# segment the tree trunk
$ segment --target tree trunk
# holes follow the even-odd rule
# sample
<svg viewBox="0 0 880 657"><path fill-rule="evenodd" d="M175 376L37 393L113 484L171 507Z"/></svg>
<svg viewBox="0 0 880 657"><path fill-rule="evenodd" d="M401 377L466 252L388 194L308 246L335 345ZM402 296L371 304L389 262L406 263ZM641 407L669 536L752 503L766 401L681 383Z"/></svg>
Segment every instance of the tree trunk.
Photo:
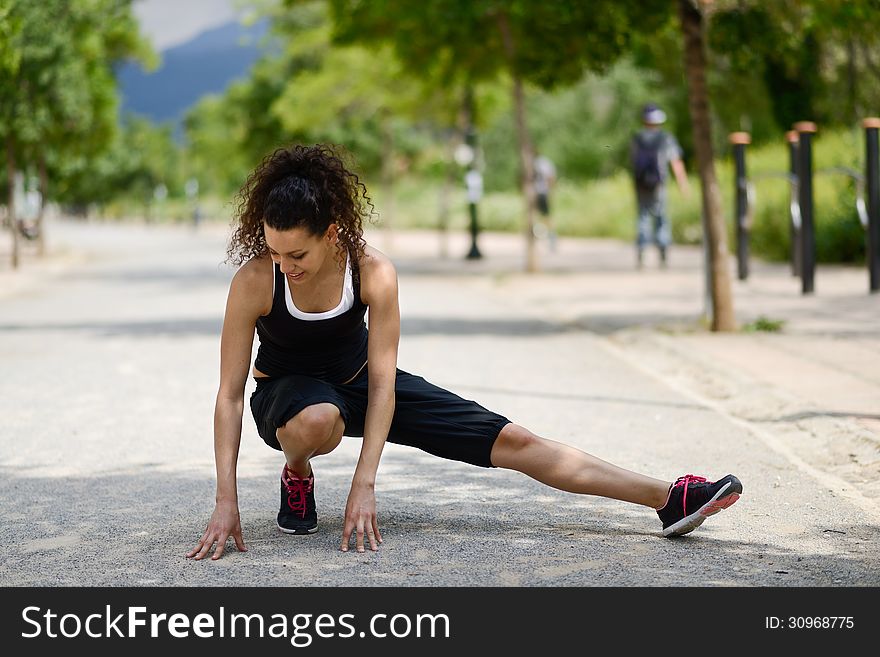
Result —
<svg viewBox="0 0 880 657"><path fill-rule="evenodd" d="M12 242L11 265L13 269L19 268L19 256L18 223L16 218L15 201L15 164L14 143L11 135L8 135L6 140L7 164L8 202L7 204L9 226L11 233Z"/></svg>
<svg viewBox="0 0 880 657"><path fill-rule="evenodd" d="M520 157L521 183L525 198L526 220L526 271L536 273L539 269L535 239L536 193L534 186L534 169L532 144L527 124L524 93L521 77L517 74L515 64L515 46L506 13L500 12L497 17L510 72L513 80L513 96L516 126Z"/></svg>
<svg viewBox="0 0 880 657"><path fill-rule="evenodd" d="M44 155L41 154L39 158L39 183L40 201L37 219L37 254L41 257L45 256L45 237L44 218L48 187L48 177L46 164Z"/></svg>
<svg viewBox="0 0 880 657"><path fill-rule="evenodd" d="M706 79L707 66L703 32L703 15L693 0L679 0L679 14L684 41L684 65L688 88L689 111L692 124L697 163L701 183L702 201L709 258L712 306L712 331L732 331L736 329L731 289L725 221L722 209L721 197L714 165L714 157L711 136L710 104Z"/></svg>

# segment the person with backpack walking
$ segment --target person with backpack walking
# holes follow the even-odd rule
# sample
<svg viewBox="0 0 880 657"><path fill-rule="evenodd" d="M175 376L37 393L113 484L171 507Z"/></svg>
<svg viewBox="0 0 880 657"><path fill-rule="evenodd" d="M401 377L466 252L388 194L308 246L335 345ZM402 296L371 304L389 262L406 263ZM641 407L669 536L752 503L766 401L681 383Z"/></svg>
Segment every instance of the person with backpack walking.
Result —
<svg viewBox="0 0 880 657"><path fill-rule="evenodd" d="M666 537L685 535L739 499L744 487L733 474L714 481L688 473L671 482L623 469L565 444L539 436L499 414L397 367L400 324L397 272L391 260L363 240L363 220L372 215L372 204L361 181L329 146L295 146L275 150L251 174L240 192L235 227L227 251L229 261L240 266L230 285L220 344L220 380L213 421L217 487L214 511L196 546L186 556L220 558L230 537L240 551L246 551L238 506L237 467L248 373L257 381L248 403L261 439L283 457L277 527L286 534L310 535L318 530L313 460L336 449L344 436L363 437L344 514L340 550L348 551L353 538L357 551L376 550L381 542L375 495L378 465L386 441L417 448L436 456L478 466L518 471L558 490L628 501L656 512ZM251 358L255 333L260 343L255 359Z"/></svg>
<svg viewBox="0 0 880 657"><path fill-rule="evenodd" d="M650 103L643 108L642 116L643 128L632 139L630 151L638 210L637 227L637 263L639 268L643 267L645 247L652 241L658 246L661 266L666 266L668 249L671 242L671 230L667 207L666 181L667 169L671 167L680 191L686 197L689 193L689 185L682 159L682 150L675 137L659 127L666 121L666 114L656 104Z"/></svg>

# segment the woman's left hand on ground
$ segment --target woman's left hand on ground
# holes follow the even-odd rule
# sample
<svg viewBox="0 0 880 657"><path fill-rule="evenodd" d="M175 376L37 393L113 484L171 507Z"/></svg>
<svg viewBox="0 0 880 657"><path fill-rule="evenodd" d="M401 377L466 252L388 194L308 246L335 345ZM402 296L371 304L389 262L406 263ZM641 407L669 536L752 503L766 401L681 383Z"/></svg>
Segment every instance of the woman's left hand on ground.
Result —
<svg viewBox="0 0 880 657"><path fill-rule="evenodd" d="M370 486L353 482L346 506L341 549L344 552L348 551L352 533L356 531L356 548L358 552L365 552L364 536L367 536L371 550L376 551L382 539L378 526L374 489Z"/></svg>

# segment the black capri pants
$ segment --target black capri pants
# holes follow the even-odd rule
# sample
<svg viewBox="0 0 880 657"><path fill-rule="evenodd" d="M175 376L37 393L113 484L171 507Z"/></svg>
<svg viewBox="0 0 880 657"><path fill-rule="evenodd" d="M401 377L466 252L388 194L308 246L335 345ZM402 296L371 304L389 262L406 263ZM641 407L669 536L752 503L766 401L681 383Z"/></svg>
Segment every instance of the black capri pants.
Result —
<svg viewBox="0 0 880 657"><path fill-rule="evenodd" d="M466 400L417 376L397 369L395 393L395 409L387 440L392 443L415 447L434 455L483 467L493 467L490 460L491 450L500 431L510 420L485 408L473 401ZM312 377L297 375L256 379L257 387L250 399L251 410L260 436L271 448L282 450L275 432L306 407L320 403L330 403L337 407L345 424L344 436L363 437L368 395L368 374L365 366L353 381L345 384L334 384Z"/></svg>

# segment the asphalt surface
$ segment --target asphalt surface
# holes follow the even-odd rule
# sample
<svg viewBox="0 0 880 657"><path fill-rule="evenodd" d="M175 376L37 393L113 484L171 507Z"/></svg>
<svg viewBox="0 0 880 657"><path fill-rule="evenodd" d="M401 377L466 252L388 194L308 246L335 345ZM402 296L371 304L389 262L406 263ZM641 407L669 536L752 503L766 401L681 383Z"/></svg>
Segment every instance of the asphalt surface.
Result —
<svg viewBox="0 0 880 657"><path fill-rule="evenodd" d="M544 436L566 442L626 468L669 480L689 472L717 478L732 471L743 480L743 499L686 538L664 540L654 511L620 502L557 492L516 473L476 468L388 444L376 482L383 545L378 553L339 553L343 510L360 442L348 437L337 451L314 461L320 532L308 537L282 535L275 526L281 458L259 440L251 416L245 414L239 470L239 493L246 554L232 547L219 562L186 560L213 510L212 412L218 379L219 334L231 268L223 265L225 228L119 226L61 221L52 225L50 263L27 262L23 273L2 272L0 299L0 513L5 539L0 550L0 584L8 586L295 586L876 586L880 581L880 510L818 445L786 437L776 421L757 422L730 408L737 395L712 399L712 392L733 379L704 379L702 390L690 384L711 370L691 365L663 369L668 326L693 324L701 309L698 251L675 251L669 272L634 273L628 247L614 243L564 239L557 254L545 253L545 274L522 275L518 237L485 235L481 263L437 257L437 238L429 233L370 237L398 263L403 323L399 366L479 402ZM771 308L784 308L789 292L782 289ZM463 252L464 237L455 236L449 252ZM878 469L867 456L866 477Z"/></svg>

